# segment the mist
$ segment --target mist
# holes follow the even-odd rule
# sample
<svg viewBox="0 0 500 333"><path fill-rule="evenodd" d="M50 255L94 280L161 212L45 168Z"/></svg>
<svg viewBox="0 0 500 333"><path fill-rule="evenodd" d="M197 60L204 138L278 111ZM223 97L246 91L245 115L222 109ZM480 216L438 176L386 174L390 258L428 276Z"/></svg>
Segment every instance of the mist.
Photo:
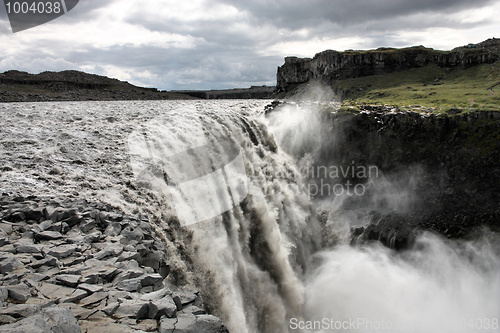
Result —
<svg viewBox="0 0 500 333"><path fill-rule="evenodd" d="M302 90L298 98L281 106L267 116L266 122L280 149L295 158L305 185L302 189L310 198L319 214L323 215L322 242L323 250L309 258L307 274L303 279L305 303L302 318L292 318L289 323L290 332L434 332L475 332L481 330L497 331L500 308L500 238L496 234L484 229L481 236L468 241L446 239L434 233L416 231L402 219L401 224L414 239L407 247L397 251L381 244L378 240L358 239L352 234L354 229L365 230L368 225L377 225L383 217L418 215L430 210L429 202L435 193L437 185L429 182L429 170L418 163L387 163L392 151L386 151L383 160L359 155L350 129L352 116L344 116L339 112L336 98L329 90L323 91L321 85L310 85L311 93ZM330 103L321 99L308 101L302 97L307 96L329 96ZM371 166L378 172L356 173L362 168L368 171ZM394 237L400 230L392 230ZM381 164L370 164L375 160Z"/></svg>
<svg viewBox="0 0 500 333"><path fill-rule="evenodd" d="M351 322L350 329L344 331L367 332L379 331L416 332L474 332L485 329L498 332L498 315L500 311L500 298L491 295L500 295L500 277L499 238L486 238L473 242L450 242L428 232L420 236L412 249L399 253L375 243L361 247L340 246L332 250L319 253L314 258L318 266L308 277L305 285L306 295L305 314L308 321L331 322L330 319L339 322ZM317 332L327 332L331 329L325 323Z"/></svg>

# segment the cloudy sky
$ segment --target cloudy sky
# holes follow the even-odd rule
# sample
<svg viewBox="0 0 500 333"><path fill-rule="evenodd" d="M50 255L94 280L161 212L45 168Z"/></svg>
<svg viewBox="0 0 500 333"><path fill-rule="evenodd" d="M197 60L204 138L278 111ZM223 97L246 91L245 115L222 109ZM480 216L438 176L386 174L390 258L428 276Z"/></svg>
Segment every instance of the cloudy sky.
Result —
<svg viewBox="0 0 500 333"><path fill-rule="evenodd" d="M139 85L169 90L188 89L216 89L275 84L276 67L283 64L283 58L288 55L311 57L322 50L369 49L380 47L402 47L420 45L445 50L472 42L479 42L492 37L500 37L500 1L496 0L242 0L80 0L79 4L64 16L43 25L17 33L12 33L4 5L0 3L0 72L13 69L34 73L72 69L113 77Z"/></svg>

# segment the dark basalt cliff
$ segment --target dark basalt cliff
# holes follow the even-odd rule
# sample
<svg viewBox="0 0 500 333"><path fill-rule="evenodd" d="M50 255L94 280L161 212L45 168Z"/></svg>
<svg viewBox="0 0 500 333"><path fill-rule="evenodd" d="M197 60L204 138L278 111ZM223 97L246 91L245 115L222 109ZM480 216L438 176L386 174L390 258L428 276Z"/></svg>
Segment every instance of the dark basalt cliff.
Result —
<svg viewBox="0 0 500 333"><path fill-rule="evenodd" d="M356 109L343 108L338 111L328 112L332 109L321 109L314 136L306 136L301 143L283 148L291 155L311 161L307 169L308 180L315 186L310 193L320 201L329 200L339 195L338 187L344 195L349 188L352 194L342 197L343 211L335 210L336 204L331 204L337 220L341 214L354 215L360 224L352 229L353 242L359 243L376 240L391 248L404 249L411 245L418 233L425 231L435 232L449 238L461 238L476 237L485 228L500 233L500 118L500 111L471 111L460 113L437 114L423 108L407 111L380 105L359 105ZM276 104L267 111L270 118L275 111L280 112L281 106ZM335 237L327 232L323 240L328 244L335 241ZM362 195L354 192L354 184L362 184ZM367 170L375 166L376 172L368 171L358 174L360 166ZM329 214L328 205L323 205L322 209ZM356 170L356 173L344 172L346 170ZM290 103L283 106L290 108Z"/></svg>
<svg viewBox="0 0 500 333"><path fill-rule="evenodd" d="M390 247L403 248L412 242L417 231L431 230L450 238L462 238L475 233L486 227L494 231L500 231L500 210L498 206L500 199L500 112L470 112L466 114L452 115L421 114L416 112L388 113L379 106L374 108L367 107L365 113L353 114L331 114L328 118L337 141L336 149L326 148L319 157L319 163L325 165L348 165L353 162L362 165L377 165L380 174L397 190L398 200L404 201L404 195L412 195L411 204L399 211L386 202L387 197L377 192L373 193L374 197L384 197L373 209L385 212L379 215L374 214L370 224L353 235L362 240L378 240Z"/></svg>
<svg viewBox="0 0 500 333"><path fill-rule="evenodd" d="M454 67L467 68L474 65L485 63L492 63L500 59L500 39L492 38L478 44L470 44L466 46L456 48L451 51L440 51L420 46L400 49L388 48L383 48L367 51L359 51L349 50L342 52L329 50L318 53L312 58L286 57L283 65L278 67L277 78L277 92L286 92L290 91L299 85L313 79L319 79L329 82L336 80L389 73L427 65L431 63L435 63L442 67Z"/></svg>

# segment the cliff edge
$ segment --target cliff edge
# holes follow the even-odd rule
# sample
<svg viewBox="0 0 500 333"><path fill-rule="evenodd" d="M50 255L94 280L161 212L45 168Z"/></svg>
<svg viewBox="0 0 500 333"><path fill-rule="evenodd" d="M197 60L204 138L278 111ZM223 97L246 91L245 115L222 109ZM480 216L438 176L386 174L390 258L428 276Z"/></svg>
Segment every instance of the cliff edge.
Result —
<svg viewBox="0 0 500 333"><path fill-rule="evenodd" d="M484 64L492 64L500 59L500 39L492 38L477 44L470 44L466 46L458 47L450 51L442 51L420 46L399 49L391 48L380 48L375 50L361 51L349 50L342 52L328 50L318 53L312 58L286 57L283 65L277 68L277 92L289 92L302 84L314 79L320 79L328 83L338 80L391 73L425 66L431 64L446 68L458 68L465 69L475 65Z"/></svg>

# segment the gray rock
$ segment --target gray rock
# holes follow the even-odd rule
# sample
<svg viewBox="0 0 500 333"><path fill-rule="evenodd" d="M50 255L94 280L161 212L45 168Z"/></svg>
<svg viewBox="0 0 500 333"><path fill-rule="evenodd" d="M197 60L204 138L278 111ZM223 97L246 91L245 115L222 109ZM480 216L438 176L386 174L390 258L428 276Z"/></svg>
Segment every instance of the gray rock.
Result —
<svg viewBox="0 0 500 333"><path fill-rule="evenodd" d="M77 249L77 245L73 244L64 244L66 245L62 245L54 247L50 247L46 249L44 249L45 254L60 259L68 257L74 253Z"/></svg>
<svg viewBox="0 0 500 333"><path fill-rule="evenodd" d="M138 260L140 257L139 253L135 251L125 252L126 251L122 252L118 258L118 262L134 260Z"/></svg>
<svg viewBox="0 0 500 333"><path fill-rule="evenodd" d="M23 265L17 258L13 257L8 257L0 261L0 274L6 274L10 273L19 268L23 266Z"/></svg>
<svg viewBox="0 0 500 333"><path fill-rule="evenodd" d="M29 289L25 284L21 283L22 284L12 285L6 286L6 287L8 291L8 297L13 303L17 303L20 304L24 303L31 297L31 293Z"/></svg>
<svg viewBox="0 0 500 333"><path fill-rule="evenodd" d="M149 310L149 302L131 301L127 301L120 304L118 308L113 315L118 318L125 318L125 317L137 319L143 319L148 318Z"/></svg>
<svg viewBox="0 0 500 333"><path fill-rule="evenodd" d="M81 281L83 276L79 275L61 274L56 276L56 283L65 286L69 287L76 288Z"/></svg>
<svg viewBox="0 0 500 333"><path fill-rule="evenodd" d="M73 292L65 297L60 298L59 302L62 303L78 302L79 301L87 296L88 294L85 290L79 289L75 289Z"/></svg>
<svg viewBox="0 0 500 333"><path fill-rule="evenodd" d="M108 297L108 293L104 292L96 292L91 295L84 298L79 301L79 304L84 307L87 307L95 305Z"/></svg>
<svg viewBox="0 0 500 333"><path fill-rule="evenodd" d="M76 289L58 285L47 283L42 281L37 287L39 294L41 294L47 298L53 300L61 302L61 303L66 302L75 302L87 296L87 292L81 289Z"/></svg>
<svg viewBox="0 0 500 333"><path fill-rule="evenodd" d="M33 304L16 304L18 305L13 305L5 307L0 308L0 314L4 315L8 315L13 317L16 318L23 318L28 317L40 311L40 306Z"/></svg>
<svg viewBox="0 0 500 333"><path fill-rule="evenodd" d="M206 314L206 311L196 306L192 305L188 305L188 306L182 309L183 310L179 313L186 314L202 315Z"/></svg>
<svg viewBox="0 0 500 333"><path fill-rule="evenodd" d="M100 251L96 254L94 255L94 259L101 260L108 257L119 257L119 256L123 251L123 245L119 244L113 244Z"/></svg>
<svg viewBox="0 0 500 333"><path fill-rule="evenodd" d="M114 303L109 303L106 307L101 310L109 316L113 316L115 312L116 312L120 305L120 303L116 302L112 302Z"/></svg>
<svg viewBox="0 0 500 333"><path fill-rule="evenodd" d="M87 309L77 304L71 303L63 303L58 305L64 308L69 309L78 320L84 320L88 318L94 314L98 311L100 310L96 309Z"/></svg>
<svg viewBox="0 0 500 333"><path fill-rule="evenodd" d="M120 290L137 292L141 289L142 285L142 278L138 277L140 278L137 278L127 279L120 282L116 285L116 288Z"/></svg>
<svg viewBox="0 0 500 333"><path fill-rule="evenodd" d="M54 231L42 231L40 232L34 232L34 236L35 240L39 241L46 240L57 240L63 238L63 236L61 233Z"/></svg>
<svg viewBox="0 0 500 333"><path fill-rule="evenodd" d="M79 284L78 288L85 290L89 293L91 293L89 294L101 292L105 289L101 286L100 286L93 284L81 283L83 284Z"/></svg>
<svg viewBox="0 0 500 333"><path fill-rule="evenodd" d="M178 291L173 293L173 298L178 297L182 306L184 306L195 301L198 296L198 291Z"/></svg>
<svg viewBox="0 0 500 333"><path fill-rule="evenodd" d="M174 331L178 333L228 333L227 329L219 318L211 315L204 315L196 316L192 314L179 314L177 318L163 318L160 322L160 333L170 333Z"/></svg>
<svg viewBox="0 0 500 333"><path fill-rule="evenodd" d="M14 244L17 253L32 253L30 254L40 253L42 249L42 246L37 244L22 242L18 242L20 243Z"/></svg>
<svg viewBox="0 0 500 333"><path fill-rule="evenodd" d="M52 257L48 257L46 258L41 260L35 261L36 262L30 264L29 266L36 269L41 267L44 266L48 266L53 267L58 266L58 261L56 258Z"/></svg>
<svg viewBox="0 0 500 333"><path fill-rule="evenodd" d="M94 243L98 241L99 241L102 236L102 233L98 231L85 235L84 238L85 243L90 244Z"/></svg>
<svg viewBox="0 0 500 333"><path fill-rule="evenodd" d="M177 307L173 300L169 295L166 296L159 300L152 301L151 304L155 306L156 308L156 313L155 315L150 317L152 319L158 319L164 316L171 318L175 317L177 312Z"/></svg>
<svg viewBox="0 0 500 333"><path fill-rule="evenodd" d="M8 289L6 287L2 286L0 286L0 303L3 302L8 299L9 293L8 294Z"/></svg>
<svg viewBox="0 0 500 333"><path fill-rule="evenodd" d="M143 294L140 298L141 300L152 301L160 300L161 299L168 295L169 296L171 296L172 292L168 289L167 288L163 288L163 289L149 293Z"/></svg>
<svg viewBox="0 0 500 333"><path fill-rule="evenodd" d="M142 287L150 286L154 285L163 280L163 277L159 274L156 273L152 274L148 274L143 276L141 280Z"/></svg>
<svg viewBox="0 0 500 333"><path fill-rule="evenodd" d="M12 324L13 323L17 321L14 317L7 315L0 315L0 325Z"/></svg>
<svg viewBox="0 0 500 333"><path fill-rule="evenodd" d="M84 219L80 225L79 227L82 232L87 233L96 228L96 224L95 220L92 220Z"/></svg>
<svg viewBox="0 0 500 333"><path fill-rule="evenodd" d="M52 306L41 310L40 313L36 314L12 324L0 326L0 332L3 333L82 333L76 319L70 310L57 306Z"/></svg>
<svg viewBox="0 0 500 333"><path fill-rule="evenodd" d="M121 224L117 222L114 222L109 224L104 232L105 235L113 237L116 236L120 235L122 228Z"/></svg>

